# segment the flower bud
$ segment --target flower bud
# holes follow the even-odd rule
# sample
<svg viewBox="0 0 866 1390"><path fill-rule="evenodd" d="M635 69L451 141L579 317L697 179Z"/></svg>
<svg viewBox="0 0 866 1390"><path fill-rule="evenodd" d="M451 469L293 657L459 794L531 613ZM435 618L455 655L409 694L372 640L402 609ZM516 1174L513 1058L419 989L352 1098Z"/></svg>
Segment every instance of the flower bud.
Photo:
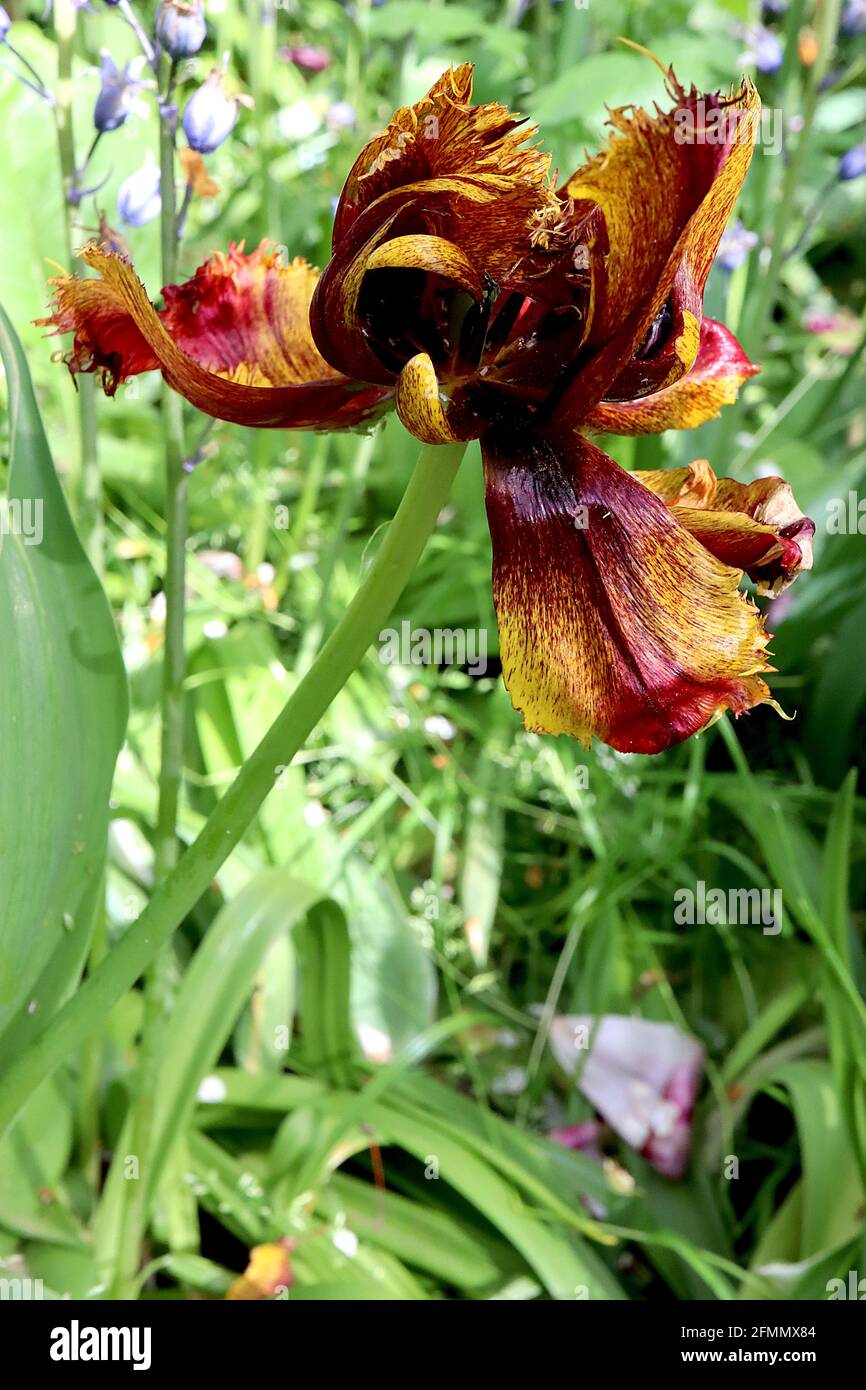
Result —
<svg viewBox="0 0 866 1390"><path fill-rule="evenodd" d="M280 55L301 70L316 73L323 71L329 67L332 61L330 52L323 48L311 45L303 45L295 47L287 47L280 50Z"/></svg>
<svg viewBox="0 0 866 1390"><path fill-rule="evenodd" d="M11 18L4 7L0 4L0 43L4 42L12 24Z"/></svg>
<svg viewBox="0 0 866 1390"><path fill-rule="evenodd" d="M190 57L200 49L206 37L206 25L203 0L162 0L157 16L155 30L157 40L161 47L174 59Z"/></svg>
<svg viewBox="0 0 866 1390"><path fill-rule="evenodd" d="M131 226L140 227L155 219L161 212L160 179L160 172L151 155L140 168L123 182L118 191L117 206L119 214L123 222Z"/></svg>
<svg viewBox="0 0 866 1390"><path fill-rule="evenodd" d="M100 75L101 83L94 107L93 119L96 130L101 133L112 131L122 126L135 105L135 95L144 85L138 78L145 61L143 57L134 58L120 71L108 51L103 49L100 55Z"/></svg>
<svg viewBox="0 0 866 1390"><path fill-rule="evenodd" d="M190 148L202 154L211 154L230 136L237 119L238 109L238 99L226 95L221 70L214 68L203 85L196 90L187 102L183 114L182 123Z"/></svg>
<svg viewBox="0 0 866 1390"><path fill-rule="evenodd" d="M840 159L838 169L838 177L840 181L849 181L862 176L866 171L866 140L846 151Z"/></svg>
<svg viewBox="0 0 866 1390"><path fill-rule="evenodd" d="M866 0L848 0L842 14L840 25L840 32L847 37L853 37L866 33Z"/></svg>

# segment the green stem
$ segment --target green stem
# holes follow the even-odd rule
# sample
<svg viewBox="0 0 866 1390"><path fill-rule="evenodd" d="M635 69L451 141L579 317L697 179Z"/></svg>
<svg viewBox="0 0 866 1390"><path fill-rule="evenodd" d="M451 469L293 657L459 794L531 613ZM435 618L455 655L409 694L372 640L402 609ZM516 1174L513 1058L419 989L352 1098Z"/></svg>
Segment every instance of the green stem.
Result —
<svg viewBox="0 0 866 1390"><path fill-rule="evenodd" d="M81 231L76 204L69 200L76 195L77 177L72 107L73 91L73 63L76 17L76 9L73 0L56 0L53 12L58 58L58 76L55 107L55 115L62 180L66 237L65 260L69 270L80 269L73 251L76 241L85 239ZM85 375L78 382L79 445L80 467L78 482L77 515L81 539L97 572L101 574L103 566L103 534L102 493L97 442L95 383L93 377Z"/></svg>
<svg viewBox="0 0 866 1390"><path fill-rule="evenodd" d="M424 447L401 503L367 575L346 612L315 661L174 870L157 887L147 908L113 947L105 961L35 1037L27 1051L11 1065L0 1085L0 1134L6 1130L35 1088L101 1025L107 1013L133 985L213 881L214 876L243 836L274 784L276 768L289 765L380 632L404 588L445 505L464 450L463 444Z"/></svg>
<svg viewBox="0 0 866 1390"><path fill-rule="evenodd" d="M182 399L165 384L162 397L163 447L165 468L166 554L164 583L166 617L162 680L161 713L162 728L159 803L155 848L157 881L174 866L177 856L176 824L182 777L184 720L183 687L185 672L184 628L185 620L185 564L187 529L187 476L183 467L184 449ZM161 250L163 285L175 281L177 252L175 166L176 112L170 104L173 85L173 65L169 75L160 126Z"/></svg>
<svg viewBox="0 0 866 1390"><path fill-rule="evenodd" d="M166 529L165 585L166 613L161 695L161 742L158 809L154 846L155 880L159 884L177 863L177 817L182 784L184 742L185 608L187 520L187 476L183 467L184 451L182 398L163 384L162 407ZM130 1150L139 1158L139 1178L123 1182L116 1222L115 1263L110 1295L121 1300L132 1299L146 1224L149 1157L160 1069L162 1036L174 990L175 971L172 944L167 943L157 952L147 972L138 1073L130 1129ZM164 286L175 281L178 238L175 177L176 109L172 103L176 64L169 63L160 120L161 270ZM113 1162L124 1163L124 1156L118 1150Z"/></svg>
<svg viewBox="0 0 866 1390"><path fill-rule="evenodd" d="M841 0L826 0L819 10L817 59L809 70L804 94L801 129L796 145L786 166L779 204L774 214L774 233L772 241L770 261L765 274L758 282L754 309L744 341L745 350L754 358L759 357L769 325L770 315L776 300L785 252L787 232L794 220L794 205L797 193L803 182L802 173L809 146L822 82L829 66L838 25Z"/></svg>

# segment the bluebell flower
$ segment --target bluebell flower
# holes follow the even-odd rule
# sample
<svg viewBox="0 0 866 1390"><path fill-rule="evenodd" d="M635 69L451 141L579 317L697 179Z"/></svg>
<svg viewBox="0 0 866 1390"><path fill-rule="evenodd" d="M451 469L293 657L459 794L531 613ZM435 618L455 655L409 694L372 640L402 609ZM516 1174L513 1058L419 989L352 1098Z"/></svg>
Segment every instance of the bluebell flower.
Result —
<svg viewBox="0 0 866 1390"><path fill-rule="evenodd" d="M782 67L784 59L784 49L779 36L762 25L751 25L746 28L745 35L747 49L739 61L752 63L758 72L767 75L775 73Z"/></svg>
<svg viewBox="0 0 866 1390"><path fill-rule="evenodd" d="M354 128L357 118L355 109L348 101L338 100L330 105L327 115L327 125L334 130L340 130Z"/></svg>
<svg viewBox="0 0 866 1390"><path fill-rule="evenodd" d="M844 36L853 37L866 33L866 0L849 0L843 11L840 24L840 31Z"/></svg>
<svg viewBox="0 0 866 1390"><path fill-rule="evenodd" d="M840 181L849 181L862 176L866 171L866 141L852 147L843 154L838 164L838 177Z"/></svg>
<svg viewBox="0 0 866 1390"><path fill-rule="evenodd" d="M134 58L119 70L107 49L100 52L100 71L101 83L94 107L93 119L96 130L102 134L121 127L134 108L136 95L145 85L140 79L140 74L145 64L144 56Z"/></svg>
<svg viewBox="0 0 866 1390"><path fill-rule="evenodd" d="M726 271L733 271L743 264L748 255L757 244L758 240L756 233L745 228L738 218L726 230L722 237L716 257L716 264Z"/></svg>
<svg viewBox="0 0 866 1390"><path fill-rule="evenodd" d="M143 226L159 216L161 209L160 182L160 170L150 155L141 167L124 181L118 190L117 201L118 212L123 222L134 227Z"/></svg>
<svg viewBox="0 0 866 1390"><path fill-rule="evenodd" d="M174 59L190 57L201 48L206 36L206 25L203 0L162 0L156 19L155 33L160 46Z"/></svg>
<svg viewBox="0 0 866 1390"><path fill-rule="evenodd" d="M238 114L238 99L225 94L221 69L215 68L211 72L204 84L197 89L189 99L184 109L182 120L183 129L190 147L202 154L210 154L223 144L233 130Z"/></svg>

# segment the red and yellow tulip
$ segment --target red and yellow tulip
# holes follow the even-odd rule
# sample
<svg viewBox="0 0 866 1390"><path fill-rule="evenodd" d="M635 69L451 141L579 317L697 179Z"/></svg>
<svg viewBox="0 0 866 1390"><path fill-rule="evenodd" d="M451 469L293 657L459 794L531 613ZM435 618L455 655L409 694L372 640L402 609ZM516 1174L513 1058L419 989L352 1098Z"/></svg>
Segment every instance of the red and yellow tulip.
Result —
<svg viewBox="0 0 866 1390"><path fill-rule="evenodd" d="M65 359L73 372L97 371L108 394L135 373L159 368L172 387L209 415L251 426L314 429L356 428L394 407L408 430L427 444L480 438L493 549L493 581L505 682L529 729L600 739L623 751L656 752L689 737L727 709L738 714L769 700L766 632L759 611L739 587L746 572L763 592L775 592L811 563L811 525L780 478L747 485L716 478L706 462L667 472L627 473L588 439L592 433L641 434L696 426L715 416L756 369L724 326L702 315L704 284L751 158L759 98L749 82L727 96L686 92L668 72L671 111L617 110L608 146L556 190L535 134L499 104L471 105L472 68L445 72L421 102L397 112L385 131L367 143L350 171L336 212L332 258L321 276L300 259L286 267L266 244L248 256L238 246L205 262L187 283L164 289L164 308L156 312L128 260L103 246L89 245L82 257L102 278L56 280L51 327L75 335ZM699 138L709 114L720 137ZM698 135L683 141L684 115Z"/></svg>

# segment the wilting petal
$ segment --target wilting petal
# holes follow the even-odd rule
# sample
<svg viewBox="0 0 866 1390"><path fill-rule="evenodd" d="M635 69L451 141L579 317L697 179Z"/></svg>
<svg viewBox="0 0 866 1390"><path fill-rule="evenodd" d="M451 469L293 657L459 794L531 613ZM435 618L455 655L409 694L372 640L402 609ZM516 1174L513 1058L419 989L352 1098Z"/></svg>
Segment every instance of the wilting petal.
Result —
<svg viewBox="0 0 866 1390"><path fill-rule="evenodd" d="M419 103L397 111L385 131L369 140L349 173L335 216L333 247L336 253L358 217L380 199L383 210L389 205L385 196L399 189L426 192L430 182L447 181L450 199L436 214L444 223L442 234L460 246L476 266L482 266L502 285L517 271L517 262L530 262L537 250L541 258L537 266L523 268L530 277L543 269L543 255L555 246L564 208L552 190L548 176L550 156L528 143L536 132L498 103L471 105L473 65L464 64L443 74ZM483 202L487 210L480 213L478 203Z"/></svg>
<svg viewBox="0 0 866 1390"><path fill-rule="evenodd" d="M698 459L687 468L636 473L632 475L666 501L681 524L720 560L748 573L760 594L779 594L801 572L812 568L812 539L816 526L798 507L789 483L778 477L763 478L746 485L731 479L717 480L707 461Z"/></svg>
<svg viewBox="0 0 866 1390"><path fill-rule="evenodd" d="M736 339L723 325L712 319L702 319L698 356L691 369L674 384L639 399L601 401L586 419L585 427L590 430L624 435L660 433L668 429L692 429L717 416L722 407L734 401L742 383L760 370L745 354Z"/></svg>
<svg viewBox="0 0 866 1390"><path fill-rule="evenodd" d="M157 314L128 260L91 243L81 254L83 260L101 274L99 280L62 277L55 282L54 313L40 323L75 335L72 350L64 357L73 372L92 371L100 373L107 394L113 394L120 380L159 366L170 385L208 415L248 425L305 428L349 428L368 418L387 396L380 390L348 379L322 359L309 332L309 306L317 273L300 259L287 267L279 266L277 253L263 246L248 257L237 247L204 263L189 282L164 289L165 309Z"/></svg>
<svg viewBox="0 0 866 1390"><path fill-rule="evenodd" d="M558 1016L551 1025L550 1044L559 1064L572 1074L584 1056L577 1087L613 1129L664 1175L679 1179L687 1166L691 1137L691 1119L703 1066L704 1053L701 1044L669 1024L610 1014L598 1020L575 1016Z"/></svg>
<svg viewBox="0 0 866 1390"><path fill-rule="evenodd" d="M441 444L455 442L461 437L449 422L446 404L441 397L436 371L428 354L417 354L402 370L398 379L395 392L395 404L402 423L415 437L427 444Z"/></svg>
<svg viewBox="0 0 866 1390"><path fill-rule="evenodd" d="M487 436L483 441L487 505L494 555L493 583L505 683L529 730L572 734L588 745L593 735L621 751L654 753L690 737L728 708L738 714L769 699L769 690L758 673L769 670L765 650L768 638L756 607L738 592L740 572L721 563L691 535L662 500L580 436L562 431L521 442Z"/></svg>
<svg viewBox="0 0 866 1390"><path fill-rule="evenodd" d="M752 155L760 104L755 88L747 82L732 96L688 94L672 79L670 85L678 106L653 117L640 110L615 110L611 119L615 132L606 150L574 175L565 188L572 197L597 202L605 218L609 248L605 262L606 282L594 310L589 337L598 350L586 356L558 403L557 418L574 426L582 422L600 399L611 394L624 399L668 386L689 370L697 352L703 289L719 242L746 173ZM630 382L635 357L639 362L636 382Z"/></svg>

